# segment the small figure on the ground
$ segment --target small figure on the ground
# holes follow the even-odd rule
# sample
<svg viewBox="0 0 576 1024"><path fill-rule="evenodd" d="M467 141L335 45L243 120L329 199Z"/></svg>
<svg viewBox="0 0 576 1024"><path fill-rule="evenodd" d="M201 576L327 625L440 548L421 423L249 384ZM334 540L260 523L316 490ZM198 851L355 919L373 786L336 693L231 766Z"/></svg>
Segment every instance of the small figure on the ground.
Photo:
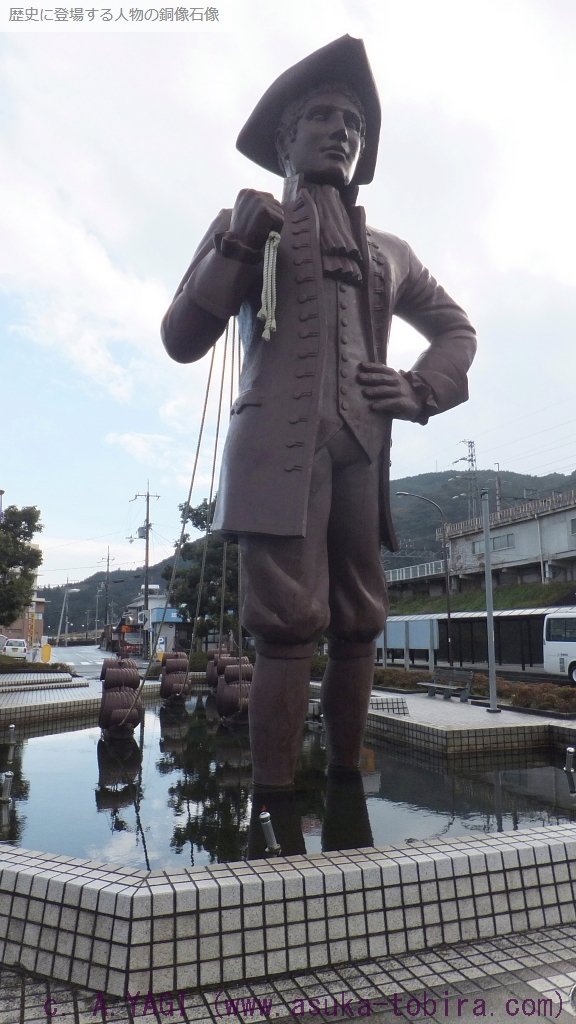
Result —
<svg viewBox="0 0 576 1024"><path fill-rule="evenodd" d="M363 43L345 35L284 72L264 94L238 137L238 149L262 167L285 177L283 199L249 189L241 190L232 209L223 210L208 229L163 321L163 340L169 354L181 363L200 359L224 332L228 319L238 315L244 355L240 393L232 408L213 528L239 537L242 565L241 621L255 638L256 656L249 711L254 781L259 786L285 787L293 783L308 702L311 658L323 633L329 637L329 659L322 686L322 703L331 766L354 771L358 765L373 678L375 639L384 626L387 609L385 578L380 563L380 544L396 547L388 500L391 425L394 418L420 423L467 400L467 371L475 353L475 333L465 313L442 289L403 240L366 226L363 209L355 205L358 186L372 181L379 142L380 104ZM398 372L385 364L391 318L395 313L422 333L429 345L410 370ZM276 267L264 300L266 321L260 319L263 285L277 244Z"/></svg>

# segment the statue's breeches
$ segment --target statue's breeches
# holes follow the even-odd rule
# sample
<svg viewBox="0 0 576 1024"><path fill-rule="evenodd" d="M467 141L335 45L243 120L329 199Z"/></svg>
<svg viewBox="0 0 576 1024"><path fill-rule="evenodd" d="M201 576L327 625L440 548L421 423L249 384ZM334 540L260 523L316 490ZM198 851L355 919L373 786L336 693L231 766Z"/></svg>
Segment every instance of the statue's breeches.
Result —
<svg viewBox="0 0 576 1024"><path fill-rule="evenodd" d="M244 535L240 537L242 560L242 596L241 615L243 624L254 636L259 650L277 649L284 656L303 657L314 652L319 637L324 634L344 642L365 643L372 641L384 627L388 605L384 573L381 567L378 501L379 475L378 460L370 461L345 426L328 444L316 452L308 508L305 538Z"/></svg>

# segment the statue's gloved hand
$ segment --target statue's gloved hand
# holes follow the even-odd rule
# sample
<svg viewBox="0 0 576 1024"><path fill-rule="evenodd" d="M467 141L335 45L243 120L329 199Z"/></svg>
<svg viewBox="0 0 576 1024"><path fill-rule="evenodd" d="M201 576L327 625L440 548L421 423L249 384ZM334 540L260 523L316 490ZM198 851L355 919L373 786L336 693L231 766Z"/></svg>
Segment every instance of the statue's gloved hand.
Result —
<svg viewBox="0 0 576 1024"><path fill-rule="evenodd" d="M358 369L357 380L362 388L362 393L367 399L372 410L389 415L395 418L412 421L417 421L422 412L422 400L410 383L403 375L392 368L380 363L360 363Z"/></svg>
<svg viewBox="0 0 576 1024"><path fill-rule="evenodd" d="M281 205L272 194L260 192L249 189L243 189L238 195L232 213L230 228L228 235L236 239L243 245L254 250L262 250L271 231L281 232L284 220L284 213Z"/></svg>

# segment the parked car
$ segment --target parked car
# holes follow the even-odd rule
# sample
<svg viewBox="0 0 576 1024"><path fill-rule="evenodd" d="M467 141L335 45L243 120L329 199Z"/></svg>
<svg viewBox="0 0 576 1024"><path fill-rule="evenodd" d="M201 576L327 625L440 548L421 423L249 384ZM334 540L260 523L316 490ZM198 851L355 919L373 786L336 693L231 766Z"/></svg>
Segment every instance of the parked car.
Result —
<svg viewBox="0 0 576 1024"><path fill-rule="evenodd" d="M25 639L20 639L8 638L5 642L2 648L0 648L0 653L9 656L17 658L25 659L27 655L27 645Z"/></svg>

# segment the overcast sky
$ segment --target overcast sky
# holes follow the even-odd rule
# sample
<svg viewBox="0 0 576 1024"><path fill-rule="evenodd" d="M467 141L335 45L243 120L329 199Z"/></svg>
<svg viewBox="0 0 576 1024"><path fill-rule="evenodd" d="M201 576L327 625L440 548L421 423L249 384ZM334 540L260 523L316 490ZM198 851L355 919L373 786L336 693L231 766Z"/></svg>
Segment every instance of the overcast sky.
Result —
<svg viewBox="0 0 576 1024"><path fill-rule="evenodd" d="M142 565L143 541L128 542L144 521L144 501L133 497L151 488L152 562L169 554L179 533L178 505L187 498L207 375L207 360L181 367L168 358L159 338L159 323L200 239L219 208L231 205L242 186L279 193L280 179L258 168L235 151L235 137L265 87L288 65L345 32L365 38L384 112L375 181L360 192L369 223L407 239L423 262L468 312L478 331L479 353L470 375L471 401L427 425L396 425L392 477L447 469L467 452L463 440L475 440L479 467L541 474L574 471L576 278L575 132L576 64L576 5L570 0L297 0L282 4L249 0L221 0L218 21L170 25L94 21L89 24L9 23L7 2L0 13L0 395L1 409L0 482L5 504L38 505L43 519L41 584L79 580L102 568L109 549L112 569ZM424 341L401 323L392 333L391 364L409 369ZM209 491L212 427L204 448L192 501L200 501Z"/></svg>

